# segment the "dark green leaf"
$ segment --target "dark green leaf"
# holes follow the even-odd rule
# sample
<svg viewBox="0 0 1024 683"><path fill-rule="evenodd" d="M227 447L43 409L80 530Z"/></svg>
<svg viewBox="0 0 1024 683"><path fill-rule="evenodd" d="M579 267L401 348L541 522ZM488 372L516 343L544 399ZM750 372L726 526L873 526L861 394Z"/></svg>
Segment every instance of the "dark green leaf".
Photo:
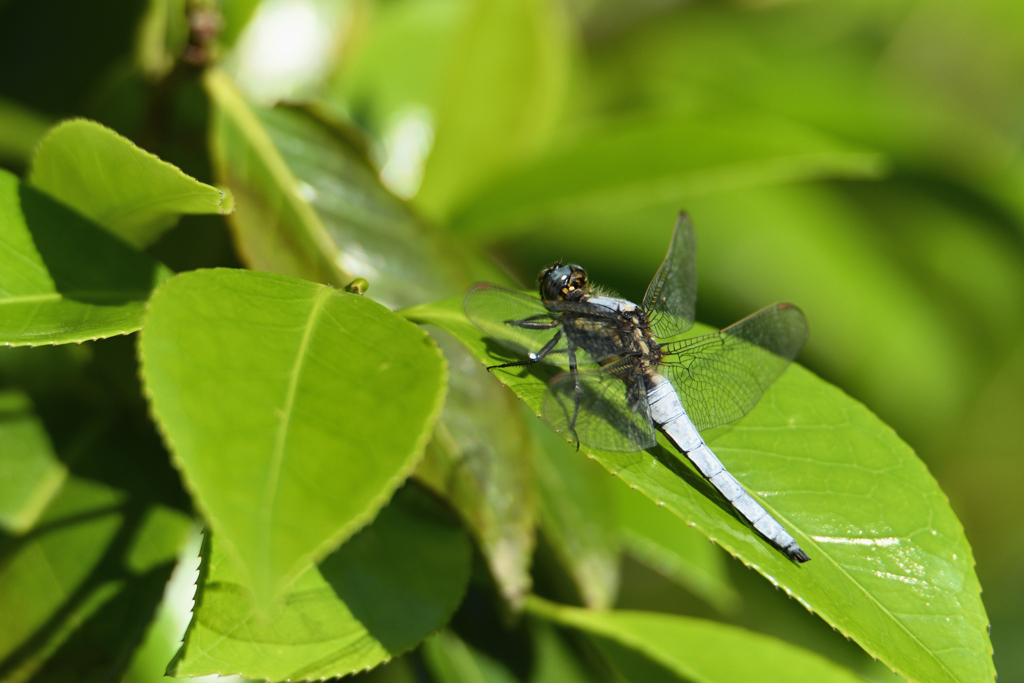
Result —
<svg viewBox="0 0 1024 683"><path fill-rule="evenodd" d="M573 579L583 601L588 607L609 608L615 599L619 581L619 540L615 506L609 503L617 486L604 470L597 467L541 421L532 419L534 435L537 441L534 459L538 492L541 500L541 521L545 538L559 561Z"/></svg>
<svg viewBox="0 0 1024 683"><path fill-rule="evenodd" d="M151 78L161 78L167 75L188 41L188 29L186 13L186 0L149 0L148 7L139 24L135 53L135 60L140 72Z"/></svg>
<svg viewBox="0 0 1024 683"><path fill-rule="evenodd" d="M223 269L185 273L171 280L153 296L140 344L143 377L153 410L187 482L219 540L235 554L260 604L267 605L309 566L368 522L416 466L444 401L445 363L426 334L366 298L284 276Z"/></svg>
<svg viewBox="0 0 1024 683"><path fill-rule="evenodd" d="M181 649L168 669L173 676L238 673L254 679L295 680L328 678L367 669L407 651L448 620L462 598L469 579L471 547L464 533L451 517L422 491L407 486L380 513L376 520L313 568L308 569L267 613L260 610L243 568L232 561L218 537L205 543L194 618Z"/></svg>
<svg viewBox="0 0 1024 683"><path fill-rule="evenodd" d="M14 102L0 98L0 161L11 161L26 165L35 146L51 125L51 121L46 117Z"/></svg>
<svg viewBox="0 0 1024 683"><path fill-rule="evenodd" d="M0 536L0 634L0 677L4 680L70 680L96 682L116 679L128 661L125 655L138 643L160 596L190 522L182 513L162 506L141 506L132 503L126 493L90 479L70 477L31 533L19 538Z"/></svg>
<svg viewBox="0 0 1024 683"><path fill-rule="evenodd" d="M507 667L487 654L479 651L469 645L449 630L443 630L425 642L422 651L426 665L439 683L516 683L517 679Z"/></svg>
<svg viewBox="0 0 1024 683"><path fill-rule="evenodd" d="M741 597L729 580L725 557L719 548L708 542L706 537L686 524L680 517L656 505L648 498L625 486L615 486L613 494L615 499L623 542L629 553L639 561L676 582L724 613L735 612Z"/></svg>
<svg viewBox="0 0 1024 683"><path fill-rule="evenodd" d="M0 395L0 528L8 532L23 533L31 528L53 497L60 489L67 474L67 468L57 459L45 428L35 413L30 398L19 390L1 390Z"/></svg>
<svg viewBox="0 0 1024 683"><path fill-rule="evenodd" d="M531 442L514 397L497 384L463 346L446 333L436 328L428 328L443 350L451 369L448 398L425 457L417 471L417 478L446 497L463 518L475 537L504 598L518 610L531 587L530 566L535 544L534 530L537 514L537 502L532 479Z"/></svg>

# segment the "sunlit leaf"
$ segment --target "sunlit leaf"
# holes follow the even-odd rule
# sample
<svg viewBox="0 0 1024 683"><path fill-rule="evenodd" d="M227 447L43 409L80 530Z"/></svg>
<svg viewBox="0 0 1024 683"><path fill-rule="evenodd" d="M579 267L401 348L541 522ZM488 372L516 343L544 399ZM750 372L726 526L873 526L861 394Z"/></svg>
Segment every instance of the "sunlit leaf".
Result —
<svg viewBox="0 0 1024 683"><path fill-rule="evenodd" d="M152 408L191 491L221 543L234 552L260 604L267 605L308 567L368 522L416 466L445 396L445 365L437 349L425 334L366 298L284 276L227 269L189 272L170 280L152 298L140 347L143 377Z"/></svg>
<svg viewBox="0 0 1024 683"><path fill-rule="evenodd" d="M0 528L7 532L24 533L32 526L60 488L67 474L67 469L56 457L44 426L34 412L31 399L19 390L2 390L0 394Z"/></svg>
<svg viewBox="0 0 1024 683"><path fill-rule="evenodd" d="M451 516L425 493L407 486L380 513L375 521L302 575L275 606L266 612L259 610L244 570L224 552L218 537L205 543L194 617L182 647L168 669L173 676L240 673L252 679L295 680L328 678L367 669L407 651L448 620L462 598L470 573L471 547L464 533Z"/></svg>
<svg viewBox="0 0 1024 683"><path fill-rule="evenodd" d="M0 295L0 342L14 346L78 342L132 332L139 329L145 304L153 287L171 274L167 269L38 191L20 183L13 175L0 170Z"/></svg>
<svg viewBox="0 0 1024 683"><path fill-rule="evenodd" d="M139 148L132 142L100 124L82 119L75 119L55 126L39 144L33 157L29 178L31 184L137 247L147 246L176 223L181 214L215 214L230 213L233 207L231 195L191 178L174 166Z"/></svg>
<svg viewBox="0 0 1024 683"><path fill-rule="evenodd" d="M595 611L563 606L532 597L528 603L530 611L561 625L572 627L593 636L598 648L629 681L659 680L651 677L652 663L683 680L711 683L727 683L747 681L782 682L801 680L841 683L854 683L863 679L817 654L773 638L715 622L673 615L626 611Z"/></svg>
<svg viewBox="0 0 1024 683"><path fill-rule="evenodd" d="M776 584L872 654L912 680L942 681L977 680L992 676L991 649L971 550L944 494L912 450L866 408L795 364L771 387L754 410L738 422L705 435L710 446L748 491L796 537L813 561L802 565L792 563L728 511L727 505L692 466L663 445L649 452L616 453L584 449L626 484L664 506ZM407 311L409 319L436 324L452 333L487 363L496 360L485 337L463 317L460 298ZM502 373L501 378L539 414L545 378L527 371Z"/></svg>

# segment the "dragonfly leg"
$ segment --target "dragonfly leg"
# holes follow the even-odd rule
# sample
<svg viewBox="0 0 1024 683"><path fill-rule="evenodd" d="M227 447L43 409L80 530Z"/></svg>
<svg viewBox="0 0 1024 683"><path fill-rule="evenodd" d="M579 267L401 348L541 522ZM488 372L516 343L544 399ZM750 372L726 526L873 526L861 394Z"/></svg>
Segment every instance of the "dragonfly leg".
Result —
<svg viewBox="0 0 1024 683"><path fill-rule="evenodd" d="M529 365L540 361L550 354L561 338L562 334L560 329L552 339L541 348L539 352L529 359L521 361L516 361L492 366L488 366L487 370L499 369ZM545 328L537 328L540 329L547 329Z"/></svg>
<svg viewBox="0 0 1024 683"><path fill-rule="evenodd" d="M575 347L570 338L568 351L569 361L569 370L574 380L573 414L569 424L569 427L576 445L577 452L580 447L580 442L575 427L579 412L581 395L582 393L581 383L577 369L577 363L575 353Z"/></svg>

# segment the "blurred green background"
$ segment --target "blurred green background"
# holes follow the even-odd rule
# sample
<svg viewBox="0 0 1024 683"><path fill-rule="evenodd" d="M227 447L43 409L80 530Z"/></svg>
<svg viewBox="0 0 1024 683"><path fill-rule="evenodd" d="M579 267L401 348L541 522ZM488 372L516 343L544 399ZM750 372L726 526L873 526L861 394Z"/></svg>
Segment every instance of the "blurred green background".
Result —
<svg viewBox="0 0 1024 683"><path fill-rule="evenodd" d="M385 184L435 226L488 253L525 286L543 264L562 257L584 264L594 279L637 301L661 259L678 210L688 210L697 229L699 273L698 320L721 327L772 301L791 300L806 310L813 333L800 361L870 407L916 449L946 491L975 551L1001 681L1024 680L1024 256L1024 4L1016 0L673 2L669 0L223 0L219 3L184 0L0 0L0 163L20 174L38 137L55 120L71 116L96 118L203 181L211 179L205 139L207 105L194 75L173 59L205 32L218 37L194 62L221 61L253 101L309 103L322 117L351 124ZM151 250L175 269L236 263L222 217L189 217ZM638 566L628 565L620 605L699 612L702 607ZM749 605L759 605L760 582L737 564L736 578ZM786 637L787 621L749 618L747 625Z"/></svg>

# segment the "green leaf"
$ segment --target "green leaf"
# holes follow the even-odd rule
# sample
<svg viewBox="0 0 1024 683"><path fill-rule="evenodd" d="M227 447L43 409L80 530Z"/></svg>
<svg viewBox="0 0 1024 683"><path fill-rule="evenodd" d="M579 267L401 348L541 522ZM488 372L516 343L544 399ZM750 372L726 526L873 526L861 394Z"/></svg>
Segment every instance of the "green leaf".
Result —
<svg viewBox="0 0 1024 683"><path fill-rule="evenodd" d="M33 158L29 181L32 185L74 209L137 247L145 247L174 225L182 214L229 214L233 208L231 195L193 179L172 165L141 149L130 141L98 123L82 119L75 119L56 125L39 144Z"/></svg>
<svg viewBox="0 0 1024 683"><path fill-rule="evenodd" d="M854 683L863 680L851 672L816 654L770 637L711 621L672 615L626 611L593 611L558 605L532 596L528 602L528 610L558 624L574 628L593 636L598 647L629 680L650 680L650 661L685 680L703 683L726 683L752 681L768 683L801 680L829 683Z"/></svg>
<svg viewBox="0 0 1024 683"><path fill-rule="evenodd" d="M10 161L26 164L39 140L44 136L51 123L50 119L15 102L0 98L0 161Z"/></svg>
<svg viewBox="0 0 1024 683"><path fill-rule="evenodd" d="M0 536L0 617L0 680L70 680L94 682L118 679L127 661L125 655L136 645L162 593L180 543L191 523L182 513L159 505L130 504L127 493L90 479L69 477L33 531L19 538Z"/></svg>
<svg viewBox="0 0 1024 683"><path fill-rule="evenodd" d="M471 546L456 520L425 493L407 486L382 510L375 521L314 567L305 572L269 613L262 614L243 569L224 552L219 536L205 542L194 616L183 645L169 667L169 676L239 673L252 679L295 680L329 678L368 669L404 652L448 621L464 594L470 575Z"/></svg>
<svg viewBox="0 0 1024 683"><path fill-rule="evenodd" d="M0 390L0 502L0 528L8 532L23 533L31 528L54 496L60 489L67 475L67 469L55 456L48 434L33 409L31 399L20 390Z"/></svg>
<svg viewBox="0 0 1024 683"><path fill-rule="evenodd" d="M210 71L205 84L215 104L212 133L215 168L220 181L232 189L238 199L238 210L229 218L242 259L252 268L343 286L359 276L370 281L369 297L389 307L408 306L455 294L472 282L463 254L439 233L422 224L404 203L388 192L364 160L346 140L350 131L336 129L299 110L250 108L224 73Z"/></svg>
<svg viewBox="0 0 1024 683"><path fill-rule="evenodd" d="M339 249L327 233L322 220L302 195L302 188L254 113L226 73L217 69L208 69L204 77L204 86L211 100L210 146L213 165L218 182L232 190L238 207L230 219L240 257L251 268L343 286L357 276L367 277L365 273L348 273L339 263Z"/></svg>
<svg viewBox="0 0 1024 683"><path fill-rule="evenodd" d="M209 76L207 87L221 103L221 124L214 136L224 158L224 179L239 198L239 211L229 218L244 256L251 267L346 285L352 277L320 264L341 264L344 271L370 280L367 297L391 307L420 303L456 293L471 282L469 269L479 262L466 257L442 235L422 224L405 204L389 193L340 131L302 111L283 109L253 109L244 103L224 74ZM535 508L522 433L523 425L510 397L503 396L474 362L452 361L450 396L438 426L439 440L427 461L437 475L425 479L450 498L472 530L505 597L516 604L530 588L529 564L534 542ZM273 176L264 176L248 150L255 150L277 170ZM459 343L452 343L446 352L465 355Z"/></svg>
<svg viewBox="0 0 1024 683"><path fill-rule="evenodd" d="M693 467L664 445L646 452L617 453L585 449L618 478L679 516L787 592L909 680L942 681L979 680L993 676L991 652L972 552L943 492L913 451L862 405L795 364L766 393L756 408L740 421L704 434L709 446L752 495L789 530L814 561L801 566L791 562L728 511L727 505ZM467 345L480 359L492 364L497 360L482 333L464 318L459 298L404 312L410 319L443 327ZM501 373L501 378L539 414L547 376L526 371Z"/></svg>
<svg viewBox="0 0 1024 683"><path fill-rule="evenodd" d="M473 534L504 599L518 611L531 586L530 566L534 550L537 503L532 477L531 441L514 396L495 383L465 347L442 330L427 327L441 348L450 366L449 395L425 456L416 473L419 480L449 500Z"/></svg>
<svg viewBox="0 0 1024 683"><path fill-rule="evenodd" d="M468 255L444 233L420 220L408 206L384 188L376 173L346 139L354 133L348 129L334 127L316 119L309 112L278 108L271 110L256 110L259 122L298 182L299 193L322 221L331 244L336 245L338 262L352 275L365 277L371 284L367 296L391 308L423 303L459 293L473 281L468 270L481 260Z"/></svg>
<svg viewBox="0 0 1024 683"><path fill-rule="evenodd" d="M488 655L471 647L455 634L448 630L443 630L424 643L422 650L425 663L433 676L440 683L516 683L517 679L511 671L501 663Z"/></svg>
<svg viewBox="0 0 1024 683"><path fill-rule="evenodd" d="M676 582L723 613L734 613L739 606L741 598L729 579L725 557L719 548L708 542L706 537L686 524L680 517L652 503L650 499L624 486L616 486L613 490L623 542L629 553L639 561Z"/></svg>
<svg viewBox="0 0 1024 683"><path fill-rule="evenodd" d="M447 69L451 62L458 32L473 9L473 4L454 0L431 0L426 2L397 2L375 7L364 33L352 44L355 48L333 76L324 96L333 108L359 113L360 122L386 139L389 131L408 111L423 108L430 112L436 109Z"/></svg>
<svg viewBox="0 0 1024 683"><path fill-rule="evenodd" d="M0 296L0 343L14 346L78 342L132 332L139 329L145 304L153 287L171 274L166 268L154 260L133 250L122 242L36 190L21 184L13 175L0 170Z"/></svg>
<svg viewBox="0 0 1024 683"><path fill-rule="evenodd" d="M609 499L617 487L606 473L579 453L562 438L540 421L533 419L533 430L537 445L534 454L537 488L541 501L541 520L544 536L561 565L566 568L573 580L585 605L595 608L609 608L615 599L619 583L619 541L615 507L609 504Z"/></svg>
<svg viewBox="0 0 1024 683"><path fill-rule="evenodd" d="M530 164L507 173L479 191L452 219L457 230L482 240L507 237L510 232L554 221L574 224L612 212L637 209L729 190L825 177L877 178L885 169L880 154L860 149L799 125L767 116L739 115L662 115L603 121L569 141L561 143Z"/></svg>
<svg viewBox="0 0 1024 683"><path fill-rule="evenodd" d="M158 79L167 75L174 65L175 60L185 47L188 40L188 27L185 0L149 0L147 9L139 24L135 53L135 62L142 73L151 78Z"/></svg>
<svg viewBox="0 0 1024 683"><path fill-rule="evenodd" d="M475 1L454 41L439 100L433 149L427 161L422 184L415 203L432 218L444 218L469 193L509 164L522 160L545 144L561 106L568 75L571 41L567 21L557 5L539 0Z"/></svg>
<svg viewBox="0 0 1024 683"><path fill-rule="evenodd" d="M153 411L191 491L220 542L234 552L260 604L267 605L314 561L323 557L370 520L415 467L443 404L446 373L443 359L425 333L364 297L279 275L220 269L185 273L167 282L153 297L140 343L142 373Z"/></svg>

